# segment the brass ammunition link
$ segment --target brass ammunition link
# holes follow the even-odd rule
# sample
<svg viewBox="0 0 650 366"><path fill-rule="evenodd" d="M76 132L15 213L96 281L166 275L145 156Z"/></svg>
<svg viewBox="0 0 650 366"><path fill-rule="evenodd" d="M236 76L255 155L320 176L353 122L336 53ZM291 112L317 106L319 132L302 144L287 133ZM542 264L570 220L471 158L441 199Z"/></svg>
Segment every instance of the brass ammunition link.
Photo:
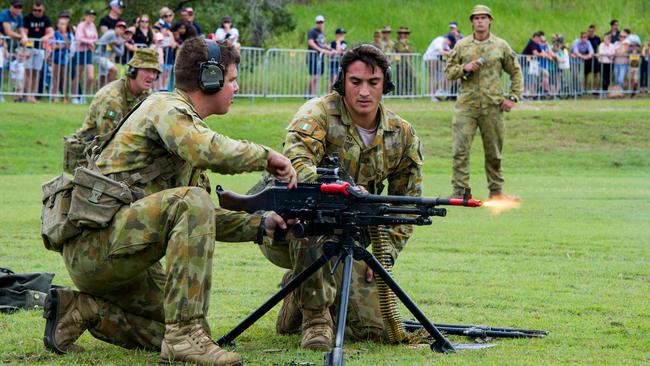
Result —
<svg viewBox="0 0 650 366"><path fill-rule="evenodd" d="M404 341L407 337L403 322L397 307L397 298L393 292L379 276L375 275L379 298L380 306L380 310L384 326L390 343L399 343ZM390 241L387 233L384 227L372 226L368 228L371 241L372 252L377 259L390 275L392 275L392 270L389 246Z"/></svg>

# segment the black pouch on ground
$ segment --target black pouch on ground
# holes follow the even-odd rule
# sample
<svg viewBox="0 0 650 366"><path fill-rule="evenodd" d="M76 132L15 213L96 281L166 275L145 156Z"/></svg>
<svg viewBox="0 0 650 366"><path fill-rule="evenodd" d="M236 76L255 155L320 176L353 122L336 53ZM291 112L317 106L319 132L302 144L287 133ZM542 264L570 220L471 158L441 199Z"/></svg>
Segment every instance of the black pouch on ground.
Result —
<svg viewBox="0 0 650 366"><path fill-rule="evenodd" d="M29 310L42 309L46 295L51 286L54 273L39 272L29 273L15 273L9 269L0 267L0 312L5 313L12 313L22 309Z"/></svg>

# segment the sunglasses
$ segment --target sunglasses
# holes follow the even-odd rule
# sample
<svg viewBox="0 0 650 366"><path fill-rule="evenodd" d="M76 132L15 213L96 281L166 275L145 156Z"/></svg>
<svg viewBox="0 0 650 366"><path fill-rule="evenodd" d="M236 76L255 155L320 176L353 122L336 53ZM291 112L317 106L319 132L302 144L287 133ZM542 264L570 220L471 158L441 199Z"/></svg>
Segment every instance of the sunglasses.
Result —
<svg viewBox="0 0 650 366"><path fill-rule="evenodd" d="M166 14L162 17L168 18L166 17L171 17L174 15L172 14Z"/></svg>
<svg viewBox="0 0 650 366"><path fill-rule="evenodd" d="M140 20L141 23L149 23L149 20Z"/></svg>
<svg viewBox="0 0 650 366"><path fill-rule="evenodd" d="M33 7L32 12L39 13L43 12L45 10L43 9L34 8Z"/></svg>

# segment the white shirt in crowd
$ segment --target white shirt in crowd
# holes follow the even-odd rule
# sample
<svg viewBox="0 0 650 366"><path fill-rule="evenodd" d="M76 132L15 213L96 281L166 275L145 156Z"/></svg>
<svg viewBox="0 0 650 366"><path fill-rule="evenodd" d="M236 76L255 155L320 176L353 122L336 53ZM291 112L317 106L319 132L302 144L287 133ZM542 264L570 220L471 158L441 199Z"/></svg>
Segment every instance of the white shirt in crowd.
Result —
<svg viewBox="0 0 650 366"><path fill-rule="evenodd" d="M616 45L613 43L605 44L604 42L599 45L598 52L600 56L600 61L601 63L610 64L613 62L613 56L615 55L616 51Z"/></svg>
<svg viewBox="0 0 650 366"><path fill-rule="evenodd" d="M439 36L434 39L429 46L423 56L423 60L426 61L436 60L440 58L438 57L444 54L440 51L449 51L450 49L449 45L446 42L444 36Z"/></svg>
<svg viewBox="0 0 650 366"><path fill-rule="evenodd" d="M218 28L215 33L216 42L217 41L222 41L226 39L226 35L229 34L228 40L232 42L233 44L238 42L239 33L237 29L233 27L227 32L222 28Z"/></svg>

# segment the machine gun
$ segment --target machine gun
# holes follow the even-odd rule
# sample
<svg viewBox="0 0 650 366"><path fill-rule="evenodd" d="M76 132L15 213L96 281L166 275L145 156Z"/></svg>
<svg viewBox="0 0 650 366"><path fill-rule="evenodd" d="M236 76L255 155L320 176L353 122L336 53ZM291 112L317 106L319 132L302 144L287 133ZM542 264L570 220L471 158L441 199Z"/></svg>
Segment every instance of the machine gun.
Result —
<svg viewBox="0 0 650 366"><path fill-rule="evenodd" d="M293 218L299 220L297 224L292 226L291 231L294 237L299 238L318 235L330 235L339 234L346 226L355 240L359 240L360 228L381 225L431 225L431 216L446 217L447 210L436 206L455 206L478 207L482 205L481 201L472 199L429 198L405 196L384 196L372 194L347 182L329 183L299 183L296 188L289 190L285 184L281 182L254 195L245 196L223 190L221 186L216 187L221 208L252 213L259 211L274 211L285 219ZM275 239L281 239L286 233L282 232Z"/></svg>
<svg viewBox="0 0 650 366"><path fill-rule="evenodd" d="M229 344L298 286L327 263L331 258L337 257L332 272L343 262L343 276L338 309L338 319L334 349L325 356L325 365L343 365L343 344L353 260L363 260L385 283L413 315L434 340L430 349L442 353L453 352L464 345L452 345L408 296L376 258L362 246L357 245L354 241L362 241L365 229L372 226L417 225L430 225L432 216L446 216L446 209L437 206L454 206L477 207L482 205L481 201L467 198L461 199L433 198L402 196L385 196L370 194L360 187L338 180L342 173L337 167L317 169L320 180L314 183L299 183L296 188L290 189L285 184L278 182L256 194L245 196L224 190L221 186L217 186L216 191L222 208L253 213L259 211L274 211L285 219L299 219L290 229L293 236L297 238L318 235L335 236L339 239L328 242L323 245L324 254L294 278L261 306L229 332L216 342L221 345ZM276 234L276 239L284 239L287 231Z"/></svg>

